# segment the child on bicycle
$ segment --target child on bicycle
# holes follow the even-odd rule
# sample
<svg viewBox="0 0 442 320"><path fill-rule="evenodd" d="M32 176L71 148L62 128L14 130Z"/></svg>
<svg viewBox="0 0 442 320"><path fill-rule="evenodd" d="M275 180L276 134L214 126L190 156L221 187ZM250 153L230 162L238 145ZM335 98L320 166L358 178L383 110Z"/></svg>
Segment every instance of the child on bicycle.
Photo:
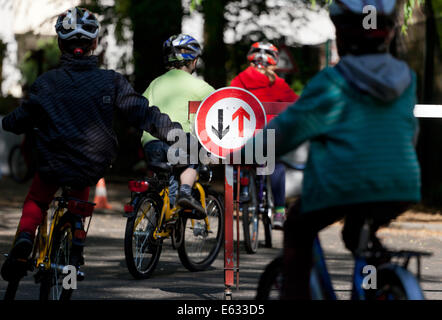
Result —
<svg viewBox="0 0 442 320"><path fill-rule="evenodd" d="M358 245L360 230L366 218L370 216L375 222L375 228L387 223L407 209L409 205L420 201L420 170L413 142L417 126L413 112L416 101L416 76L406 63L398 60L388 53L390 43L395 33L395 0L335 0L330 7L330 16L335 26L338 50L341 60L335 67L325 69L317 74L305 88L299 100L271 122L266 129L275 129L276 157L284 154L310 139L310 149L304 175L301 201L290 210L284 228L284 255L282 299L310 299L310 288L309 284L312 261L312 249L314 238L321 229L345 217L343 239L348 249L354 252ZM367 28L363 21L366 16L363 12L364 6L369 4L375 6L377 11L377 29Z"/></svg>
<svg viewBox="0 0 442 320"><path fill-rule="evenodd" d="M114 115L119 112L135 127L148 131L158 138L166 140L169 130L182 128L178 123L173 123L167 115L161 113L157 107L149 106L148 100L136 92L122 75L112 70L103 70L98 68L98 57L91 54L97 46L99 30L99 23L95 15L83 8L73 8L60 15L55 26L59 47L62 53L60 67L45 73L38 78L31 88L29 98L2 120L3 130L19 134L32 131L35 138L35 146L37 171L25 200L15 243L1 269L2 279L21 278L26 274L25 262L31 252L37 227L42 223L50 203L59 187L69 186L72 190L70 196L87 202L89 195L89 186L95 185L109 167L117 152L117 140L112 127ZM80 239L72 249L73 253L78 256L79 263L82 264L82 243Z"/></svg>
<svg viewBox="0 0 442 320"><path fill-rule="evenodd" d="M298 99L298 95L291 89L284 79L279 77L275 71L279 56L278 50L273 44L266 42L256 42L251 47L246 58L250 61L250 66L235 77L231 82L231 86L243 88L251 92L262 102L294 102ZM274 198L275 212L273 216L273 229L282 229L285 218L285 168L282 163L276 162L274 171L270 177L272 193Z"/></svg>
<svg viewBox="0 0 442 320"><path fill-rule="evenodd" d="M144 95L151 103L158 105L161 111L167 114L175 121L179 122L182 126L184 131L189 134L192 129L188 114L188 105L189 101L202 101L215 90L215 89L203 80L191 75L195 71L198 59L201 55L201 47L197 40L190 35L180 34L172 36L164 42L163 47L164 61L168 71L151 82ZM180 207L194 209L199 213L197 218L205 218L206 212L198 201L191 196L192 187L196 180L198 165L191 165L183 171L180 177L180 184L177 201L176 202ZM167 162L167 154L169 147L165 142L157 140L148 132L144 132L141 141L144 149L147 162ZM173 177L170 185L171 205L175 203L175 195L177 187L176 182Z"/></svg>

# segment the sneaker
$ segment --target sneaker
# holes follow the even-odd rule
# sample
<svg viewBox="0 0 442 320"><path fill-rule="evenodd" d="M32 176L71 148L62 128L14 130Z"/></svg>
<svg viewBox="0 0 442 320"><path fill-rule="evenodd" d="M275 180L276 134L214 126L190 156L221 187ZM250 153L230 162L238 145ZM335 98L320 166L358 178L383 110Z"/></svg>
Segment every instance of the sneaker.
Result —
<svg viewBox="0 0 442 320"><path fill-rule="evenodd" d="M18 236L15 242L14 246L11 250L1 269L1 276L5 281L18 280L25 276L26 276L29 265L28 264L28 258L32 251L33 245L33 241L32 237L29 233L23 232L18 235Z"/></svg>
<svg viewBox="0 0 442 320"><path fill-rule="evenodd" d="M197 200L190 195L183 193L179 193L177 201L177 205L184 209L187 209L192 210L193 215L192 219L203 219L207 217L205 210Z"/></svg>
<svg viewBox="0 0 442 320"><path fill-rule="evenodd" d="M273 229L279 230L283 230L283 226L285 221L285 217L284 213L278 212L276 212L273 217Z"/></svg>

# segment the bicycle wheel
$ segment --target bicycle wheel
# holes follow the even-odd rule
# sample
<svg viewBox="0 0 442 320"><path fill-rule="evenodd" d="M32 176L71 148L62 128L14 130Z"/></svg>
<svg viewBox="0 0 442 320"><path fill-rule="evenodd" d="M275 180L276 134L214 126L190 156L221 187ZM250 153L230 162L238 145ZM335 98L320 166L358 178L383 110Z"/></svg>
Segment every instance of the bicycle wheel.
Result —
<svg viewBox="0 0 442 320"><path fill-rule="evenodd" d="M150 277L154 271L161 255L162 245L162 240L155 240L153 236L158 220L160 216L161 208L159 200L155 200L156 196L147 194L140 196L135 211L135 215L127 219L124 243L124 248L126 263L129 271L134 278L139 279L146 279Z"/></svg>
<svg viewBox="0 0 442 320"><path fill-rule="evenodd" d="M22 147L19 145L15 145L11 150L9 154L8 160L8 164L10 169L10 175L13 180L18 183L23 183L27 181L31 175L31 171L29 168L22 150Z"/></svg>
<svg viewBox="0 0 442 320"><path fill-rule="evenodd" d="M407 270L398 266L394 266L391 268L379 270L377 276L377 290L367 290L370 291L375 291L375 300L424 300L424 298L421 287L415 277ZM369 299L371 297L367 295Z"/></svg>
<svg viewBox="0 0 442 320"><path fill-rule="evenodd" d="M242 213L243 228L245 248L247 253L252 254L257 252L259 241L259 215L257 195L255 178L253 173L249 171L249 192L250 200L246 202L240 204L240 209Z"/></svg>
<svg viewBox="0 0 442 320"><path fill-rule="evenodd" d="M73 291L77 287L72 287L70 283L65 283L64 278L68 275L63 273L65 267L70 265L72 249L72 239L73 235L71 222L67 222L62 220L54 230L51 251L51 266L49 270L45 271L40 284L40 300L70 300ZM75 271L75 277L77 276L77 272Z"/></svg>
<svg viewBox="0 0 442 320"><path fill-rule="evenodd" d="M182 243L178 250L179 257L183 265L190 271L202 271L207 269L213 262L216 258L221 248L223 242L224 228L224 208L223 203L219 194L209 189L206 192L206 210L210 228L209 230L205 220L200 220L184 219L184 238Z"/></svg>
<svg viewBox="0 0 442 320"><path fill-rule="evenodd" d="M255 300L278 300L280 297L280 292L282 285L282 267L283 259L281 255L273 260L270 264L268 264L260 278L258 283L257 292Z"/></svg>

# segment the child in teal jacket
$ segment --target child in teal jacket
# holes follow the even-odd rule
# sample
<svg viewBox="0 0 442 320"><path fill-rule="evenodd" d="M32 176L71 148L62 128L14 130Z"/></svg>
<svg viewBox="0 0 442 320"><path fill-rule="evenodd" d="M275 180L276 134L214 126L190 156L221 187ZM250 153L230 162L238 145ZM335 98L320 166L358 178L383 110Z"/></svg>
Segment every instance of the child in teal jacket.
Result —
<svg viewBox="0 0 442 320"><path fill-rule="evenodd" d="M336 27L337 44L341 59L336 67L323 70L306 86L299 100L271 122L266 129L274 129L276 140L276 157L283 155L306 141L310 140L310 150L305 170L301 200L291 209L285 225L282 299L308 299L313 240L320 230L345 217L343 236L346 247L354 252L358 244L359 234L366 217L373 217L375 230L406 210L410 204L420 202L420 169L413 143L418 123L413 114L416 98L416 77L406 64L396 59L387 52L395 30L394 1L369 1L376 6L378 14L377 19L378 26L376 30L363 28L363 1L335 0L330 8L330 15Z"/></svg>

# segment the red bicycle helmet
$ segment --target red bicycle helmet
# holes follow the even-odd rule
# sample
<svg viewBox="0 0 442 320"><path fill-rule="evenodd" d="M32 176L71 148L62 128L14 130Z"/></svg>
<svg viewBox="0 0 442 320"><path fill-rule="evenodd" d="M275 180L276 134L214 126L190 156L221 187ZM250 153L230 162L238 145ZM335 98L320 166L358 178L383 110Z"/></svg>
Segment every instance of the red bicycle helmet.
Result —
<svg viewBox="0 0 442 320"><path fill-rule="evenodd" d="M278 63L279 55L278 49L272 44L268 42L255 42L251 47L248 53L247 57L248 61L255 63L257 65L266 66L275 65Z"/></svg>

